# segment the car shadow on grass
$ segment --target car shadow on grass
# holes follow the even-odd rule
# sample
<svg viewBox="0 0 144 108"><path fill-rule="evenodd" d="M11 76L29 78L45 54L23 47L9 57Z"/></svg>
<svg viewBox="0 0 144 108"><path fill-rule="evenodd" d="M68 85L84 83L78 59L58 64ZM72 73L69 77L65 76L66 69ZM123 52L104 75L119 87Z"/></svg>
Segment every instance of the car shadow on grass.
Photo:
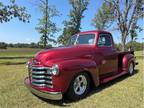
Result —
<svg viewBox="0 0 144 108"><path fill-rule="evenodd" d="M84 99L93 95L96 93L100 92L105 89L112 86L113 85L118 83L132 76L129 75L127 74L125 75L124 75L109 82L104 84L102 84L99 86L94 88L94 87L91 88L88 94ZM43 101L44 101L49 104L55 105L63 107L66 107L71 106L71 103L77 102L81 100L74 101L68 100L64 95L64 98L63 99L58 101L50 100L45 99L38 97L39 98ZM138 73L140 71L136 69L135 72L135 74L134 75Z"/></svg>
<svg viewBox="0 0 144 108"><path fill-rule="evenodd" d="M113 85L118 83L130 77L131 77L139 72L140 71L136 69L134 74L130 76L129 74L124 75L115 79L104 84L102 84L99 86L92 89L88 95L89 96L90 96L96 93L100 92L105 89L112 86Z"/></svg>

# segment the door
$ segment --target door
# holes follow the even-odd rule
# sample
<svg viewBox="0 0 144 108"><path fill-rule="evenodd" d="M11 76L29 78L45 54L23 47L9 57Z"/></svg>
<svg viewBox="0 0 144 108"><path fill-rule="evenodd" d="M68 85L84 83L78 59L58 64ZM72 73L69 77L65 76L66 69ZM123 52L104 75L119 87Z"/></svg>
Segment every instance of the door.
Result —
<svg viewBox="0 0 144 108"><path fill-rule="evenodd" d="M99 34L97 45L97 49L96 51L98 55L99 53L99 67L100 75L108 74L112 74L116 72L117 72L118 66L118 62L116 50L115 50L112 38L113 37L109 34Z"/></svg>

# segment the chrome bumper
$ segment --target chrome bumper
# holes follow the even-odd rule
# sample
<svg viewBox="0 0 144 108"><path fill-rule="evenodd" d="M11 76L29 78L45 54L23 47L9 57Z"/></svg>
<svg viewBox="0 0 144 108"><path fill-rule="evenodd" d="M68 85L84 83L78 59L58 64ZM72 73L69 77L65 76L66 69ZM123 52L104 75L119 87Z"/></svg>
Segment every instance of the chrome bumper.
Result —
<svg viewBox="0 0 144 108"><path fill-rule="evenodd" d="M26 86L33 94L34 94L38 96L46 99L55 100L61 100L62 98L62 93L60 92L44 92L37 90L33 88L28 84L26 80L27 80L26 78L24 82Z"/></svg>

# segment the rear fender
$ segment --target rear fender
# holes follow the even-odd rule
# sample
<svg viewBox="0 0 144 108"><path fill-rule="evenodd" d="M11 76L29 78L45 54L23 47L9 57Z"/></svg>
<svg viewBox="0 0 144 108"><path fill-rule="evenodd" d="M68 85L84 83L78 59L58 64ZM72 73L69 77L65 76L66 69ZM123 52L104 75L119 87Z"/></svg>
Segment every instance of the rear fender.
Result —
<svg viewBox="0 0 144 108"><path fill-rule="evenodd" d="M127 54L125 55L124 56L122 61L123 65L122 63L122 68L124 71L128 71L128 66L130 62L134 62L133 63L135 62L134 55L132 54Z"/></svg>

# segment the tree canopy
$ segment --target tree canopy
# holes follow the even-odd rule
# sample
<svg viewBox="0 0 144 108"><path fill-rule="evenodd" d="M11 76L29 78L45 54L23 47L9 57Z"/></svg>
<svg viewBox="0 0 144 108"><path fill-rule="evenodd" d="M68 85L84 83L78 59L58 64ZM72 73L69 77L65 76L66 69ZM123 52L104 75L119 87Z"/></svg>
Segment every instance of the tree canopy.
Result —
<svg viewBox="0 0 144 108"><path fill-rule="evenodd" d="M62 35L60 35L59 39L58 37L58 42L64 45L66 44L70 37L71 36L79 32L80 32L81 21L84 16L83 15L84 12L87 8L89 1L90 0L69 0L70 5L71 3L72 9L70 10L69 19L70 20L64 21L64 27Z"/></svg>
<svg viewBox="0 0 144 108"><path fill-rule="evenodd" d="M128 38L130 34L131 36L132 41L136 36L136 32L137 30L141 30L141 28L137 23L139 19L143 17L144 13L143 4L144 6L144 0L105 0L103 3L102 7L101 7L93 20L93 22L96 28L101 29L106 29L111 26L113 25L113 26L117 25L116 26L115 28L120 31L121 35L121 44L123 52L125 50L125 46L127 38ZM109 23L111 22L115 22L115 24Z"/></svg>
<svg viewBox="0 0 144 108"><path fill-rule="evenodd" d="M43 48L46 48L47 45L51 43L49 42L54 42L55 44L56 40L54 39L54 35L58 30L58 29L56 25L56 23L52 22L52 21L51 19L56 16L59 16L59 13L54 6L52 6L48 5L48 0L40 0L39 3L40 1L39 6L39 8L42 14L42 18L39 19L39 22L36 28L36 29L39 33L41 37L40 36L40 40L39 44L43 46Z"/></svg>
<svg viewBox="0 0 144 108"><path fill-rule="evenodd" d="M114 18L113 14L114 10L110 8L111 5L106 3L105 1L102 5L102 7L98 9L97 15L96 13L94 20L93 18L92 23L95 27L96 28L99 30L104 30L110 27L113 21L113 16Z"/></svg>
<svg viewBox="0 0 144 108"><path fill-rule="evenodd" d="M21 6L18 6L15 1L16 0L10 0L10 4L8 5L4 5L1 1L0 4L0 23L9 22L11 19L16 18L17 18L21 21L25 22L29 22L30 14L27 14L26 8Z"/></svg>

